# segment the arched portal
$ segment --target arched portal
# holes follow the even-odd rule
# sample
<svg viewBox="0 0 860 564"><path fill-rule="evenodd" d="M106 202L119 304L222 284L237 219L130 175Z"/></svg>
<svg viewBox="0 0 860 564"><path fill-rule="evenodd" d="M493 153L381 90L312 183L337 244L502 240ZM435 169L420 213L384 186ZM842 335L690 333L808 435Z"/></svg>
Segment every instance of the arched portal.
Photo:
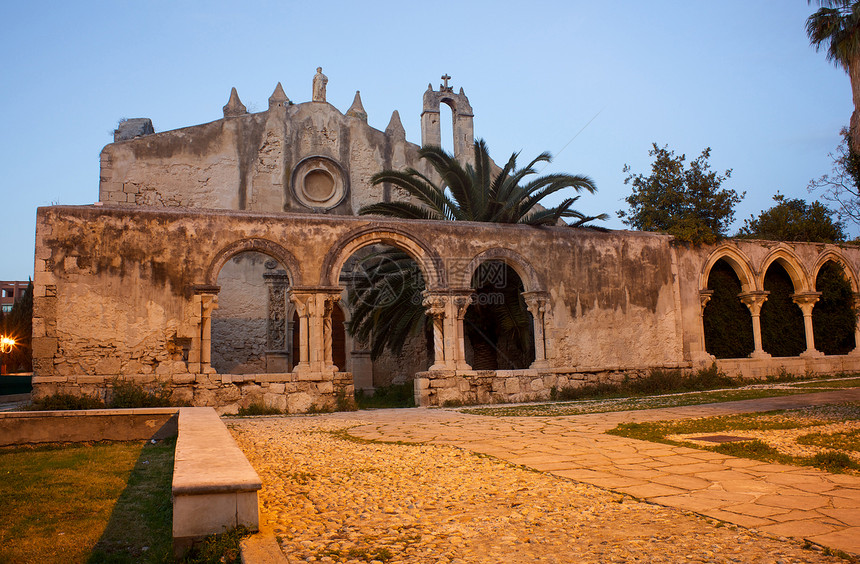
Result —
<svg viewBox="0 0 860 564"><path fill-rule="evenodd" d="M850 353L855 347L855 336L857 317L854 308L854 300L851 283L847 277L842 263L828 259L818 270L815 280L815 289L821 295L812 312L813 330L816 349L827 355L838 355Z"/></svg>
<svg viewBox="0 0 860 564"><path fill-rule="evenodd" d="M466 362L476 370L507 370L528 368L535 361L535 340L534 321L523 296L526 289L520 276L512 266L501 260L488 260L479 264L472 275L471 286L474 292L463 322L466 345Z"/></svg>
<svg viewBox="0 0 860 564"><path fill-rule="evenodd" d="M288 368L287 348L286 297L289 286L289 278L282 264L268 255L257 251L245 251L235 254L225 261L217 275L217 282L220 289L218 296L218 308L212 312L211 341L211 366L219 373L238 374L285 372Z"/></svg>
<svg viewBox="0 0 860 564"><path fill-rule="evenodd" d="M750 312L737 296L743 291L741 281L733 267L726 260L718 259L710 270L707 281L707 288L711 293L703 313L703 320L706 351L717 358L741 358L749 356L754 350L753 332Z"/></svg>
<svg viewBox="0 0 860 564"><path fill-rule="evenodd" d="M767 293L767 300L761 308L762 347L764 351L776 357L798 356L806 350L806 343L803 314L791 296L804 290L796 286L803 283L796 269L792 269L793 277L785 267L786 262L782 260L773 260L763 275L763 287Z"/></svg>
<svg viewBox="0 0 860 564"><path fill-rule="evenodd" d="M426 370L430 363L429 344L432 340L423 302L423 296L426 286L421 267L407 251L398 246L375 244L359 249L346 260L339 276L339 284L345 288L345 302L349 315L346 324L348 336L352 338L351 367L356 388L365 390L411 381L416 373Z"/></svg>

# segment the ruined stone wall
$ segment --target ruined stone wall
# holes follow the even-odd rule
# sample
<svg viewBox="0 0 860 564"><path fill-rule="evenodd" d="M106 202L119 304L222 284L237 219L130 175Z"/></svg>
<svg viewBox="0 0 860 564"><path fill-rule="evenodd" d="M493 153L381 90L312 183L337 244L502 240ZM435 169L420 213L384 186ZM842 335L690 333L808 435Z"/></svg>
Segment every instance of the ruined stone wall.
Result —
<svg viewBox="0 0 860 564"><path fill-rule="evenodd" d="M364 119L345 115L324 101L272 107L264 112L227 117L210 123L147 135L107 145L102 151L99 201L103 203L163 207L185 207L273 212L292 211L302 213L317 209L336 214L355 214L363 205L392 199L387 187L370 185L370 177L386 168L426 167L417 157L418 146L407 142L399 117L393 118L388 130L383 132L370 127ZM395 198L406 199L398 190ZM324 182L314 184L313 177ZM332 179L335 185L324 184Z"/></svg>
<svg viewBox="0 0 860 564"><path fill-rule="evenodd" d="M278 260L289 276L293 293L339 295L337 281L344 262L359 249L374 244L395 245L409 252L423 268L428 291L439 294L467 292L475 268L482 260L503 260L518 272L527 292L545 296L546 361L539 374L611 373L670 366L681 367L712 361L702 348L701 292L707 266L727 252L747 264L751 288L760 285L764 270L773 260L786 261L804 292L822 261L836 255L849 266L855 290L860 253L856 247L735 241L720 246L691 248L675 245L669 236L630 232L598 232L560 227L538 228L458 222L399 221L377 218L302 214L175 210L100 206L58 206L38 209L33 330L34 382L37 391L105 386L114 376L148 382L167 381L178 387L191 386L193 403L232 405L248 395L231 389L234 381L210 368L200 369L188 355L195 339L201 339L201 290L216 296L218 275L238 252L257 251ZM511 386L511 398L532 389L532 381ZM301 383L301 374L290 374L277 383ZM321 381L301 384L319 392Z"/></svg>

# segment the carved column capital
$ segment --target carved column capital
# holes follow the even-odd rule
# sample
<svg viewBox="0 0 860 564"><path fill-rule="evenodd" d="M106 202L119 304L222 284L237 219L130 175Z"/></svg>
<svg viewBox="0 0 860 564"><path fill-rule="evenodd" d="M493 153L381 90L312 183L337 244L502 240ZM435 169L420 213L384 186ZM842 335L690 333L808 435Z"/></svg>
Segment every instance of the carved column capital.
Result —
<svg viewBox="0 0 860 564"><path fill-rule="evenodd" d="M761 308L766 301L769 294L769 291L752 291L738 294L738 298L748 307L752 316L759 317Z"/></svg>
<svg viewBox="0 0 860 564"><path fill-rule="evenodd" d="M526 304L528 311L536 318L546 313L549 300L549 296L548 292L535 291L531 292L523 292L522 295Z"/></svg>
<svg viewBox="0 0 860 564"><path fill-rule="evenodd" d="M422 304L426 311L426 313L432 317L439 317L444 316L447 302L448 300L448 296L436 292L432 292L425 290L422 294L423 299Z"/></svg>
<svg viewBox="0 0 860 564"><path fill-rule="evenodd" d="M812 310L814 306L819 300L822 293L820 292L799 292L791 295L792 301L799 306L805 317L812 314Z"/></svg>
<svg viewBox="0 0 860 564"><path fill-rule="evenodd" d="M704 289L699 291L700 302L701 312L703 313L706 306L712 298L714 291L708 289Z"/></svg>

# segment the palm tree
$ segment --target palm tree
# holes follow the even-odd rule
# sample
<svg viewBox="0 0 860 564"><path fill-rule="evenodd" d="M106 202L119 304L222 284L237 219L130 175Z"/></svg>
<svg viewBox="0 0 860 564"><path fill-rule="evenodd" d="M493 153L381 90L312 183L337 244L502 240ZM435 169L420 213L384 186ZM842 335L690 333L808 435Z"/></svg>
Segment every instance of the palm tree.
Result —
<svg viewBox="0 0 860 564"><path fill-rule="evenodd" d="M852 151L860 153L860 91L860 2L849 0L815 0L821 8L809 17L806 24L807 34L812 45L819 51L825 45L828 60L845 69L850 79L855 109L851 117L850 126L851 147ZM807 0L811 4L813 0Z"/></svg>
<svg viewBox="0 0 860 564"><path fill-rule="evenodd" d="M371 180L373 184L390 183L402 189L418 200L420 204L400 201L371 204L360 209L359 215L371 214L408 219L452 220L500 223L521 223L533 225L556 225L561 218L574 218L573 226L584 226L591 221L607 219L608 215L587 216L571 208L580 196L566 198L558 205L548 209L541 207L540 202L552 194L568 188L592 193L597 190L592 180L584 175L551 174L538 177L525 184L520 184L536 173L535 166L542 162L552 162L549 153L542 153L521 170L516 168L518 153L513 154L503 168L496 173L485 142L477 139L474 144L475 166L468 164L464 167L459 161L440 147L428 146L419 149L419 156L429 162L443 182L441 186L411 167L404 171L386 170L374 175Z"/></svg>
<svg viewBox="0 0 860 564"><path fill-rule="evenodd" d="M549 153L542 153L521 170L516 167L518 153L514 153L501 170L491 161L485 141L477 139L474 144L474 165L461 163L440 147L429 146L419 149L419 155L431 165L442 182L437 183L415 169L381 171L371 179L373 184L389 183L401 188L419 203L401 201L376 203L360 208L359 215L370 214L409 219L468 221L500 223L519 223L533 225L558 225L565 218L572 218L574 227L591 227L588 222L607 219L608 215L587 216L571 208L580 196L568 197L556 206L545 208L539 203L549 196L566 188L593 193L596 189L592 180L584 175L552 174L530 178L537 173L534 167L539 163L552 161ZM386 348L396 354L401 351L407 335L428 327L420 297L424 282L417 265L402 251L387 249L362 261L358 282L349 286L349 302L355 306L347 329L352 335L371 344L371 356L376 359ZM520 295L521 288L514 287L511 292L505 292L505 303L487 307L469 307L466 329L477 355L479 348L495 347L501 340L511 344L516 357L531 356L530 319ZM495 357L491 363L474 368L495 368ZM479 287L478 292L489 291Z"/></svg>

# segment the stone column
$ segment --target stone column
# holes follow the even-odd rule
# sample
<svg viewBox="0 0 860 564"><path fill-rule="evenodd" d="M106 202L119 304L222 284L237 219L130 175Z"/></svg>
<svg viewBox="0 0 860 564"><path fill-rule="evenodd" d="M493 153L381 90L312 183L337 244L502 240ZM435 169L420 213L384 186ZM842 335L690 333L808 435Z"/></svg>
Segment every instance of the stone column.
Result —
<svg viewBox="0 0 860 564"><path fill-rule="evenodd" d="M769 358L772 356L763 350L762 346L761 337L760 314L761 308L767 299L769 292L765 291L755 291L751 292L741 293L738 296L742 302L747 306L751 314L753 327L754 349L750 356L752 358Z"/></svg>
<svg viewBox="0 0 860 564"><path fill-rule="evenodd" d="M860 356L860 293L853 293L854 304L855 314L857 318L855 322L855 348L850 354Z"/></svg>
<svg viewBox="0 0 860 564"><path fill-rule="evenodd" d="M825 355L815 349L813 328L812 313L815 304L820 298L822 292L804 292L802 293L796 293L791 295L792 300L799 306L803 314L806 342L806 350L799 356L804 357L820 357Z"/></svg>
<svg viewBox="0 0 860 564"><path fill-rule="evenodd" d="M217 294L203 294L201 297L202 315L201 348L201 371L207 373L214 373L215 371L211 367L211 316L213 311L218 308L218 299Z"/></svg>
<svg viewBox="0 0 860 564"><path fill-rule="evenodd" d="M294 362L293 373L310 372L309 351L309 326L308 319L310 312L312 294L290 292L290 298L296 308L296 312L299 318L299 357L298 362Z"/></svg>
<svg viewBox="0 0 860 564"><path fill-rule="evenodd" d="M286 302L289 285L289 279L286 273L281 271L269 271L263 274L268 290L267 343L266 358L267 372L285 372L287 368L288 351L287 334ZM273 269L278 263L272 260L266 263L267 269Z"/></svg>
<svg viewBox="0 0 860 564"><path fill-rule="evenodd" d="M448 360L445 355L444 334L446 303L446 297L435 293L424 290L422 305L425 307L426 313L431 318L433 326L434 354L433 365L428 370L435 371L449 369Z"/></svg>
<svg viewBox="0 0 860 564"><path fill-rule="evenodd" d="M454 322L455 347L454 354L455 365L458 370L471 370L471 366L466 363L465 356L465 347L464 320L468 307L471 303L472 290L468 290L453 295L451 300L449 300L453 308L453 315L451 316Z"/></svg>
<svg viewBox="0 0 860 564"><path fill-rule="evenodd" d="M333 302L340 299L341 292L340 288L318 287L310 288L294 288L290 295L298 313L300 322L299 332L300 360L293 372L326 373L333 373L331 346L332 331L330 314Z"/></svg>
<svg viewBox="0 0 860 564"><path fill-rule="evenodd" d="M699 291L700 304L699 318L701 351L693 352L691 356L693 361L704 361L711 362L715 360L715 357L707 352L706 346L704 324L704 312L706 307L713 295L714 291L712 290L705 289Z"/></svg>
<svg viewBox="0 0 860 564"><path fill-rule="evenodd" d="M332 313L334 307L339 301L341 297L340 293L331 293L318 296L322 303L323 321L323 366L325 371L337 372L338 368L333 364L333 336Z"/></svg>
<svg viewBox="0 0 860 564"><path fill-rule="evenodd" d="M548 298L548 294L544 292L524 292L523 294L527 307L533 318L535 359L529 368L538 369L544 369L549 367L546 351L545 324L545 315L547 310Z"/></svg>

